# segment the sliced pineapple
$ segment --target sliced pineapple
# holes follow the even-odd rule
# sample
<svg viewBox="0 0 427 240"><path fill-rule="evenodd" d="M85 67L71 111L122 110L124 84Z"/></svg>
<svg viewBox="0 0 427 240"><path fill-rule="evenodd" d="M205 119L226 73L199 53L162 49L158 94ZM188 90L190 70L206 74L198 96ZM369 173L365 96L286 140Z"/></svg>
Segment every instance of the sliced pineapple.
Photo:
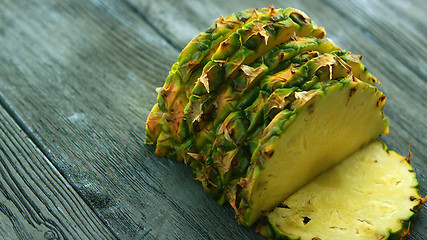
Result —
<svg viewBox="0 0 427 240"><path fill-rule="evenodd" d="M325 171L369 142L377 138L380 134L388 132L388 123L382 112L385 96L374 87L365 83L352 81L336 83L324 90L318 89L306 92L297 93L298 100L292 115L284 118L279 114L265 129L258 148L253 153L253 164L248 176L240 181L243 189L243 198L239 208L241 222L246 225L252 225L262 214L271 210L287 197L319 174Z"/></svg>
<svg viewBox="0 0 427 240"><path fill-rule="evenodd" d="M305 185L383 134L388 133L388 123L383 114L385 96L376 87L377 79L371 75L360 61L361 57L341 49L325 36L323 28L319 27L304 13L294 8L280 9L269 8L251 9L218 19L212 27L192 40L182 52L173 66L164 86L158 89L158 99L147 119L146 144L156 144L156 155L169 156L192 166L195 179L200 181L209 194L221 204L228 201L236 211L236 216L241 224L251 226L267 213L269 223L261 226L260 231L268 237L298 239L355 239L368 233L366 239L371 239L371 233L379 239L388 238L387 231L399 237L409 227L399 222L408 220L410 208L415 213L425 201L416 194L416 186L406 187L401 196L409 197L411 205L405 205L409 200L402 201L403 215L393 216L396 222L385 221L378 225L367 212L359 211L363 216L354 221L339 219L328 225L330 232L345 232L349 235L331 237L319 232L324 228L315 223L316 216L306 214L303 205L296 204L290 212L288 203L283 203L283 199L294 199L294 192L305 189ZM388 190L380 193L384 200L377 202L375 213L389 216L394 194L390 199ZM348 198L337 196L337 208L354 204ZM384 148L369 147L373 157L382 155ZM319 214L331 209L318 202ZM386 152L384 159L397 159L397 154ZM348 175L356 180L363 177L362 172ZM371 203L362 198L360 207ZM388 171L392 169L387 166L380 171ZM386 233L379 226L386 226ZM395 185L404 186L400 181ZM360 163L361 168L368 167Z"/></svg>
<svg viewBox="0 0 427 240"><path fill-rule="evenodd" d="M268 238L280 239L323 240L361 239L365 240L390 239L399 239L407 233L408 223L424 200L420 196L417 188L418 184L413 170L407 159L393 151L389 151L381 141L375 141L306 185L290 196L271 212L266 215L267 220L257 229Z"/></svg>

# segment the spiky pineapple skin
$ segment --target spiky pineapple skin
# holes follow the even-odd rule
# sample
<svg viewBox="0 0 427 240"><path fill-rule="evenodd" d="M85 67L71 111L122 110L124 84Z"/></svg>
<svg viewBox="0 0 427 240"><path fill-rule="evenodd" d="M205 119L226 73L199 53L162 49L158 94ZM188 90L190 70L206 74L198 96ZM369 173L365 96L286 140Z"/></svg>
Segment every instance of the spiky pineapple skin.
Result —
<svg viewBox="0 0 427 240"><path fill-rule="evenodd" d="M173 65L169 74L163 87L158 89L157 107L150 112L147 123L146 131L147 143L152 144L156 143L156 154L160 156L165 156L176 157L174 153L171 153L172 147L174 143L173 135L178 131L176 125L181 121L183 110L188 101L188 88L192 88L191 86L197 78L197 74L202 74L198 70L207 63L202 61L208 56L213 54L212 51L218 45L230 34L239 27L247 20L252 18L257 14L251 9L227 16L218 18L213 25L204 32L195 37L182 51L178 58L178 62ZM176 127L169 128L161 125L171 125ZM160 134L164 135L160 142L158 141ZM157 130L162 128L162 132Z"/></svg>
<svg viewBox="0 0 427 240"><path fill-rule="evenodd" d="M276 10L272 8L267 9L262 9L262 12L266 12L253 21L248 23L234 33L224 42L227 47L222 48L223 43L216 51L211 60L204 68L202 75L196 83L192 91L192 95L184 111L183 120L180 125L180 129L188 132L179 135L184 136L188 136L195 132L197 136L180 139L178 144L188 141L193 142L204 142L209 145L212 142L208 139L215 137L212 132L209 137L202 132L202 136L198 136L198 129L211 119L217 113L218 109L212 105L218 95L229 83L235 76L240 66L253 62L262 53L268 50L264 44L268 43L273 45L277 42L282 42L287 40L295 34L303 36L307 35L324 36L323 30L316 27L310 21L307 17L305 24L299 25L292 21L290 16L303 13L294 9ZM200 152L196 145L187 142L186 146L196 147L180 151L195 152ZM221 73L211 74L212 70L218 69L219 65L223 71L223 78L217 76ZM266 30L267 26L274 26L270 31ZM190 162L192 158L188 158L184 161ZM230 51L229 46L235 46L239 46L231 49ZM277 20L273 23L270 19ZM180 155L189 156L184 154L177 154ZM215 131L214 127L211 132ZM218 89L219 85L222 88Z"/></svg>

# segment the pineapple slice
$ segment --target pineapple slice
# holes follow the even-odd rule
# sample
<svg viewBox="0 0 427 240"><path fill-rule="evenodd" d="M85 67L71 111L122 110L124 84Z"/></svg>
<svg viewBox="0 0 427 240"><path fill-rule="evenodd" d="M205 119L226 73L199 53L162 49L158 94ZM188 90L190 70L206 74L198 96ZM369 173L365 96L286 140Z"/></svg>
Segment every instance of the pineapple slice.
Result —
<svg viewBox="0 0 427 240"><path fill-rule="evenodd" d="M266 221L257 229L268 238L281 239L293 239L310 240L314 239L333 240L350 239L354 240L363 239L399 239L407 234L410 220L424 201L420 196L417 188L418 184L413 170L408 160L393 151L389 151L382 142L376 141L349 157L333 168L315 179L290 196L271 212L266 215Z"/></svg>
<svg viewBox="0 0 427 240"><path fill-rule="evenodd" d="M388 122L382 113L385 97L377 88L360 81L344 81L332 85L324 90L320 89L297 93L297 100L294 112L284 117L279 113L264 130L258 147L253 153L253 163L247 177L242 179L239 184L242 188L243 197L238 207L238 211L241 223L250 226L264 213L270 211L282 201L305 184L343 159L356 151L366 144L377 138L380 134L388 132Z"/></svg>

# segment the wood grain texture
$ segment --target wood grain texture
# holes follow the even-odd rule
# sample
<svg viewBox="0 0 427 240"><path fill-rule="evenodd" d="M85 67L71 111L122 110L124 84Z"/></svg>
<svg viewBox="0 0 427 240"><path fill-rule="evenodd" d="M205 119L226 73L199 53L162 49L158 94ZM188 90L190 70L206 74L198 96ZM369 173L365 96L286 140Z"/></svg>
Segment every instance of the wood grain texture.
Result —
<svg viewBox="0 0 427 240"><path fill-rule="evenodd" d="M6 112L4 108L0 106L0 235L0 239L44 239L48 240L59 239L115 239L115 237L103 223L86 204L72 187L52 165L16 123L14 119Z"/></svg>
<svg viewBox="0 0 427 240"><path fill-rule="evenodd" d="M383 137L388 146L405 155L412 141L413 164L417 172L422 194L427 194L427 150L426 71L426 25L422 15L427 11L425 2L421 1L280 1L182 1L164 0L90 1L54 0L26 1L0 0L0 92L16 113L20 116L40 148L44 149L49 159L118 238L128 239L263 239L252 230L237 225L230 207L220 207L205 194L201 186L192 179L190 170L182 164L154 156L152 148L143 145L145 120L156 98L155 88L162 85L181 48L197 34L211 25L218 16L254 7L262 7L272 4L277 7L293 6L306 12L320 25L325 27L328 35L340 46L364 57L363 61L371 72L379 78L388 97L385 111L390 121L390 135ZM427 239L427 212L424 207L414 224L411 239ZM28 222L18 220L24 230L28 228ZM3 230L14 228L10 221Z"/></svg>
<svg viewBox="0 0 427 240"><path fill-rule="evenodd" d="M199 184L192 179L191 171L184 165L155 157L152 149L143 144L145 120L156 98L155 88L167 76L170 66L178 53L136 14L125 5L115 1L90 2L78 1L27 1L23 2L9 1L2 17L7 24L2 26L0 71L3 75L0 90L40 143L48 149L50 159L119 238L126 239L236 239L247 238L263 239L251 230L237 225L231 207L220 207L206 195Z"/></svg>

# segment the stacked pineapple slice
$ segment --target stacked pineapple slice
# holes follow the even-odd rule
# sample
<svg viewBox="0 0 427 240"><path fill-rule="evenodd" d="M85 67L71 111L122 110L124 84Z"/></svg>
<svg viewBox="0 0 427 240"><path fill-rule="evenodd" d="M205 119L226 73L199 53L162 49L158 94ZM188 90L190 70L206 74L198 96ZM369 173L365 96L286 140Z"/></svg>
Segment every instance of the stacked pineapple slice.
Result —
<svg viewBox="0 0 427 240"><path fill-rule="evenodd" d="M397 222L407 220L425 202L418 193L414 174L409 164L380 147L368 147L364 156L356 152L358 160L345 159L376 139L382 134L388 133L388 123L382 112L385 97L375 86L376 80L360 62L360 57L341 49L325 36L324 30L316 25L307 15L296 9L275 9L271 7L261 9L251 9L218 19L212 27L192 40L184 49L173 66L163 87L158 89L158 99L148 118L146 132L148 144L156 144L156 155L178 159L192 167L196 179L200 181L209 194L221 204L227 201L232 205L241 224L251 226L261 218L260 232L269 237L300 239L345 239L324 232L319 228L298 228L292 224L307 208L304 204L314 195L324 190L323 185L310 188L310 184L315 184L322 181L334 183L337 174L359 164L364 159L379 155L373 160L385 162L382 169L407 169L395 173L400 191L378 187L381 194L357 201L361 209L372 201L388 201L387 195L397 196L410 201L401 202L396 201L389 207L397 210L398 214L389 214L391 221ZM367 239L377 236L386 236L390 229L396 232L404 227L400 222L397 227L386 221L382 229L372 218ZM316 217L303 216L300 225L309 226L318 221L328 224L322 212L334 211L334 206L326 207L320 207ZM363 177L362 171L344 178L367 186L374 185L378 179L356 180ZM339 191L345 191L351 183L336 186L337 197L341 196ZM292 208L283 208L285 200L297 202ZM348 167L334 166L341 162ZM326 171L327 176L315 178ZM310 225L307 219L314 219Z"/></svg>

